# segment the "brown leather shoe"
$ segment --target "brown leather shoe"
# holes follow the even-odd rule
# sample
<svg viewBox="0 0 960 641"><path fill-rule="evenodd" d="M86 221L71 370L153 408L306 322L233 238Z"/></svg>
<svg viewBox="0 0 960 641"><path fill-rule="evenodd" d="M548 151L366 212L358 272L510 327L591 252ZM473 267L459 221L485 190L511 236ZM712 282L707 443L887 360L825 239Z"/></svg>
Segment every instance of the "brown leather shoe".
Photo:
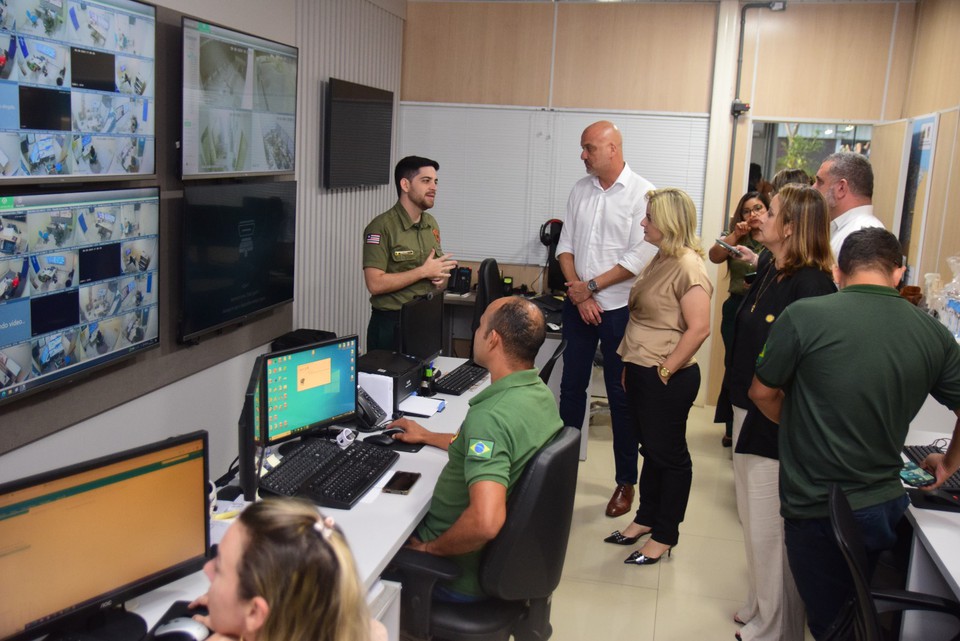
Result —
<svg viewBox="0 0 960 641"><path fill-rule="evenodd" d="M634 493L634 485L618 484L606 508L605 516L612 517L616 517L624 515L631 510Z"/></svg>

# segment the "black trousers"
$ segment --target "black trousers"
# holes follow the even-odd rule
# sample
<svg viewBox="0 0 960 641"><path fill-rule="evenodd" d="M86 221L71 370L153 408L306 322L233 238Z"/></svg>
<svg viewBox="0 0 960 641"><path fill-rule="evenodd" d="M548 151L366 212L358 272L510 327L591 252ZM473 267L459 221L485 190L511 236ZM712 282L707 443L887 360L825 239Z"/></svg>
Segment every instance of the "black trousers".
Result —
<svg viewBox="0 0 960 641"><path fill-rule="evenodd" d="M678 542L679 526L684 517L692 480L692 463L686 441L687 418L700 386L700 371L697 365L686 367L673 374L665 386L659 378L656 367L642 367L626 362L626 394L638 435L643 462L639 480L639 505L634 519L635 523L652 528L652 538L658 542L673 546Z"/></svg>

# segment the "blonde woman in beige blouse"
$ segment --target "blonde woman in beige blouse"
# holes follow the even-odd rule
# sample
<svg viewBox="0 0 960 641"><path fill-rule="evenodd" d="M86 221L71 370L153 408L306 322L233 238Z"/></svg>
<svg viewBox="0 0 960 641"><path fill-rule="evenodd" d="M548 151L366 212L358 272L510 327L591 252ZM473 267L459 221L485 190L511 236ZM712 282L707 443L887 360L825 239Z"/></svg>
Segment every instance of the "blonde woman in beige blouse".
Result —
<svg viewBox="0 0 960 641"><path fill-rule="evenodd" d="M708 278L699 241L696 236L696 209L690 197L678 188L650 190L644 227L646 240L658 248L658 253L639 275L632 288L628 303L630 316L625 335L618 351L625 363L624 385L639 440L643 460L639 484L640 503L632 522L622 531L616 531L604 540L609 543L631 545L647 534L651 537L625 560L626 564L645 565L656 563L677 544L679 524L684 518L692 477L692 465L685 438L687 416L700 386L700 373L694 355L709 334L709 306L713 288Z"/></svg>

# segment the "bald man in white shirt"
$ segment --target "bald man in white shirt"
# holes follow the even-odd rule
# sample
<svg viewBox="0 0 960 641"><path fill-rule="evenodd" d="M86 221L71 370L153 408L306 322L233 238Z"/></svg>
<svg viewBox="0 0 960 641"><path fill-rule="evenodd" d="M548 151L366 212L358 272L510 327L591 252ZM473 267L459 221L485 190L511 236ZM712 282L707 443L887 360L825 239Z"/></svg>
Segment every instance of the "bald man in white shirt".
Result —
<svg viewBox="0 0 960 641"><path fill-rule="evenodd" d="M638 442L621 383L622 362L616 351L623 336L629 316L627 300L634 279L656 252L656 248L644 241L641 224L646 208L646 193L655 188L650 182L631 171L623 158L622 137L614 123L600 120L586 128L581 137L581 157L588 175L575 184L568 199L567 210L556 253L568 288L563 314L563 336L567 341L561 385L560 413L565 425L581 427L584 419L593 358L599 343L603 355L604 378L612 419L616 487L606 509L607 517L620 516L631 510L638 473Z"/></svg>

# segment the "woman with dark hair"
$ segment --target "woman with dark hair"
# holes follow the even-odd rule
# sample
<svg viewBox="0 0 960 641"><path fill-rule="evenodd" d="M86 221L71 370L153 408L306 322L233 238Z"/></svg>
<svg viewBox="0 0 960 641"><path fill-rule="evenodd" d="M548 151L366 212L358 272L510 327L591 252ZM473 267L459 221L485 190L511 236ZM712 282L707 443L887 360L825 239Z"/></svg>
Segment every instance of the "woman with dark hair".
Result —
<svg viewBox="0 0 960 641"><path fill-rule="evenodd" d="M720 331L727 359L730 352L734 318L748 287L744 277L755 270L755 265L727 250L719 244L713 244L708 253L709 259L715 264L726 263L729 277L729 296L722 306ZM729 245L734 246L741 244L749 247L758 256L764 247L751 236L756 231L762 216L766 214L769 204L769 198L759 191L749 191L742 196L731 218L729 231L723 231L722 240ZM721 440L723 447L730 447L732 443L732 416L729 403L722 397L718 399L715 421L725 423L725 433Z"/></svg>
<svg viewBox="0 0 960 641"><path fill-rule="evenodd" d="M836 292L831 273L833 261L829 240L829 219L825 200L814 187L788 183L774 197L754 237L770 252L771 260L763 260L757 275L735 317L733 340L722 387L733 405L734 431L734 474L738 512L743 527L748 569L748 601L735 615L735 621L745 625L736 635L740 639L754 641L803 641L804 610L785 553L779 494L778 426L764 417L748 397L757 358L776 319L793 301L803 298ZM749 248L740 246L748 260L754 256Z"/></svg>
<svg viewBox="0 0 960 641"><path fill-rule="evenodd" d="M324 518L311 503L296 499L269 499L249 505L227 531L218 547L218 556L207 562L204 570L210 580L210 589L194 604L207 606L210 615L194 617L214 631L213 640L272 641L370 641L386 637L384 626L369 619L364 591L347 544L331 518Z"/></svg>
<svg viewBox="0 0 960 641"><path fill-rule="evenodd" d="M623 562L628 564L645 565L656 563L677 544L679 523L684 519L692 478L692 463L686 441L686 419L700 386L700 372L694 355L709 334L709 305L713 287L707 275L697 234L696 208L688 195L679 189L668 188L648 191L646 216L642 223L645 240L658 248L658 252L636 278L628 299L629 318L624 337L618 349L625 364L623 380L631 415L637 430L643 462L639 480L639 506L633 521L621 532L617 530L604 540L609 543L631 545L644 535L651 534L650 539Z"/></svg>

